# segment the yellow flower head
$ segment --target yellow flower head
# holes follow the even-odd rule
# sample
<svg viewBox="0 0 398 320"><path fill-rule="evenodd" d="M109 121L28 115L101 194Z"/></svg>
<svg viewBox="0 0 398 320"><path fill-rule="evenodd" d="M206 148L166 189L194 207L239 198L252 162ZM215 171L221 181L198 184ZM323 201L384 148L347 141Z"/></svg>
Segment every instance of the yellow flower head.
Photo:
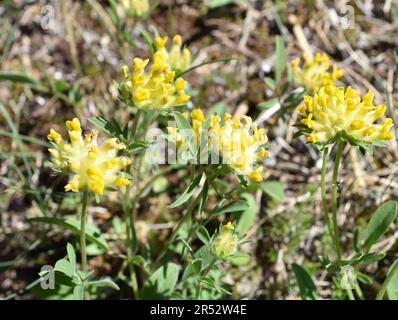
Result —
<svg viewBox="0 0 398 320"><path fill-rule="evenodd" d="M148 70L149 59L143 60L135 57L132 62L132 74L126 65L121 68L125 79L121 85L122 93L127 102L137 107L142 109L161 110L173 108L174 106L186 103L191 98L184 91L186 81L182 78L175 79L175 72L171 70L169 65L161 55L155 56L152 64Z"/></svg>
<svg viewBox="0 0 398 320"><path fill-rule="evenodd" d="M263 179L263 167L257 165L257 162L267 158L268 153L263 146L268 140L264 129L260 129L255 125L252 124L252 119L247 116L233 117L229 114L225 114L223 123L221 123L221 119L218 115L214 115L207 121L200 109L194 109L191 113L192 128L193 134L182 135L176 128L168 128L169 135L174 138L178 147L187 142L184 137L192 135L196 146L200 146L203 138L207 139L208 148L212 153L216 152L221 156L223 163L228 165L234 170L236 174L245 176L254 182L261 182ZM208 125L203 125L208 122Z"/></svg>
<svg viewBox="0 0 398 320"><path fill-rule="evenodd" d="M149 0L120 0L121 4L126 13L127 16L132 17L140 17L144 15L148 12L149 8Z"/></svg>
<svg viewBox="0 0 398 320"><path fill-rule="evenodd" d="M380 124L375 124L378 118L382 118L386 110L386 106L382 104L374 106L373 101L374 94L370 91L361 97L356 90L352 89L350 86L346 88L330 85L321 88L317 93L312 96L304 96L304 103L298 107L301 117L300 123L306 127L307 141L314 143L326 143L335 137L338 133L343 132L352 137L358 140L370 143L379 140L387 140L393 138L393 134L390 131L393 125L392 119L388 118L383 119Z"/></svg>
<svg viewBox="0 0 398 320"><path fill-rule="evenodd" d="M307 54L303 54L304 63L302 67L300 67L301 58L297 58L291 62L292 71L294 84L298 86L304 87L307 92L311 94L317 91L320 87L333 84L336 80L342 77L343 71L339 69L333 64L331 72L329 71L330 67L330 63L329 58L326 53L316 53L314 59L311 59Z"/></svg>
<svg viewBox="0 0 398 320"><path fill-rule="evenodd" d="M233 255L237 251L238 243L239 243L238 236L234 232L234 228L231 222L228 222L227 224L221 227L217 236L214 240L212 248L213 254L221 258L225 258Z"/></svg>
<svg viewBox="0 0 398 320"><path fill-rule="evenodd" d="M52 129L48 135L48 139L53 143L54 147L49 149L54 164L61 170L68 173L72 176L69 182L65 187L65 191L70 191L77 192L82 190L86 187L98 195L102 195L106 187L121 186L129 185L130 181L122 174L121 169L127 166L131 161L125 158L117 157L117 152L125 147L114 138L105 140L103 144L99 146L97 142L98 131L94 128L90 133L86 133L83 138L79 120L75 118L70 121L66 121L70 142L64 141L59 133Z"/></svg>
<svg viewBox="0 0 398 320"><path fill-rule="evenodd" d="M262 166L256 166L257 162L268 157L268 153L263 146L268 140L264 128L258 129L257 125L253 125L250 117L243 115L239 117L233 117L229 114L224 114L224 124L220 126L220 118L217 116L212 116L211 121L211 129L215 134L219 150L224 162L228 163L235 171L239 175L248 176L249 179L255 182L261 182L263 179L262 174L263 170Z"/></svg>
<svg viewBox="0 0 398 320"><path fill-rule="evenodd" d="M176 70L183 71L187 70L190 66L191 60L191 54L188 48L182 48L182 39L180 35L175 35L172 42L171 48L167 51L166 45L167 47L168 37L158 37L154 40L154 44L157 51L154 53L154 57L160 57L169 64L172 70Z"/></svg>

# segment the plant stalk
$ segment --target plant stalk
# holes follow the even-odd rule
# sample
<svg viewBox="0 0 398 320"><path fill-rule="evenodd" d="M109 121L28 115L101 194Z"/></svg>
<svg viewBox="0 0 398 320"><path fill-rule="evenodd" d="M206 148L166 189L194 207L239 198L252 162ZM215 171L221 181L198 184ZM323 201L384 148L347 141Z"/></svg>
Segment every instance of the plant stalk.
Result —
<svg viewBox="0 0 398 320"><path fill-rule="evenodd" d="M87 191L87 187L83 192L82 205L81 217L80 234L80 240L81 262L81 266L83 273L87 273L87 263L86 242L86 235L85 231L87 215L88 189ZM87 281L83 281L83 299L88 301L89 297L89 296L87 288L85 282Z"/></svg>
<svg viewBox="0 0 398 320"><path fill-rule="evenodd" d="M133 214L131 214L130 189L132 189L128 186L126 186L124 201L124 217L126 229L126 239L127 253L128 265L130 276L130 284L133 290L133 295L135 299L139 299L139 294L138 283L133 262L135 251L134 244L136 243L135 230L134 219ZM137 133L138 124L142 113L142 109L138 109L134 119L132 128L131 133L131 137L130 141L134 141L135 137ZM129 175L131 172L132 166L131 164L126 167L126 171ZM133 206L135 208L135 200Z"/></svg>
<svg viewBox="0 0 398 320"><path fill-rule="evenodd" d="M337 257L339 261L341 257L341 255L340 240L337 219L337 192L338 190L337 181L339 170L340 161L344 146L344 142L340 139L338 143L338 148L336 154L334 164L332 182L332 220L334 232L336 251Z"/></svg>
<svg viewBox="0 0 398 320"><path fill-rule="evenodd" d="M321 175L321 191L322 205L324 220L327 227L333 243L336 249L336 247L335 238L331 224L329 214L327 203L326 187L325 185L326 171L328 156L329 148L325 148L323 152L322 164Z"/></svg>

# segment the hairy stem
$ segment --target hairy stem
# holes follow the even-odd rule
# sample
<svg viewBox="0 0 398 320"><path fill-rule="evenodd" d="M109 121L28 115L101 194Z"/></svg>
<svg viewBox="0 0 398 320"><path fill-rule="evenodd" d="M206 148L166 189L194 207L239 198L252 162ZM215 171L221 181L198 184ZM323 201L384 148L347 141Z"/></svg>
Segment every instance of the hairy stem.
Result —
<svg viewBox="0 0 398 320"><path fill-rule="evenodd" d="M341 250L340 246L339 233L337 219L337 190L338 192L337 180L339 171L339 167L342 153L344 147L344 143L341 139L338 143L338 147L335 158L333 171L332 184L332 218L334 234L335 240L336 252L338 260L340 260L341 256Z"/></svg>
<svg viewBox="0 0 398 320"><path fill-rule="evenodd" d="M324 220L335 247L336 249L335 239L330 220L327 202L326 188L325 183L326 171L327 163L329 148L325 148L323 152L322 166L321 173L321 191L322 205Z"/></svg>
<svg viewBox="0 0 398 320"><path fill-rule="evenodd" d="M86 188L83 192L82 207L81 215L80 236L80 240L81 262L81 267L83 272L86 273L87 271L87 264L86 243L86 235L85 231L87 215L88 190ZM83 290L84 292L83 297L85 300L89 299L88 291L84 280L83 285Z"/></svg>

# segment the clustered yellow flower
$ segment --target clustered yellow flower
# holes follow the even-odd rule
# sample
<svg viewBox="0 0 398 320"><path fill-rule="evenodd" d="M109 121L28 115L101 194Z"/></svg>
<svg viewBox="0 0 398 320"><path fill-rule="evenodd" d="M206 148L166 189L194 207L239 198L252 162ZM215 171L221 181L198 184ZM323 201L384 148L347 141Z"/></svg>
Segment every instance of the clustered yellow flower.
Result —
<svg viewBox="0 0 398 320"><path fill-rule="evenodd" d="M188 48L182 48L182 39L180 35L175 35L172 41L172 45L169 51L166 47L168 41L168 37L158 37L154 40L154 44L156 48L156 52L154 53L154 57L159 57L159 59L166 61L170 66L172 70L176 70L183 71L187 70L190 66L191 60L191 54Z"/></svg>
<svg viewBox="0 0 398 320"><path fill-rule="evenodd" d="M94 128L90 133L86 133L83 138L79 119L75 118L70 121L66 121L66 125L71 143L66 142L59 133L52 129L48 135L48 139L53 143L54 147L49 149L54 164L61 170L73 176L65 187L65 191L71 191L76 192L81 191L87 188L97 194L102 195L106 187L121 186L125 186L131 184L121 171L121 170L132 162L124 157L117 157L117 152L125 147L124 144L118 143L115 138L105 140L103 144L99 146L97 142L98 131Z"/></svg>
<svg viewBox="0 0 398 320"><path fill-rule="evenodd" d="M243 115L239 117L232 117L229 113L225 114L223 123L221 123L221 119L217 114L210 117L209 126L206 130L204 124L207 121L200 109L194 109L191 113L193 135L195 139L196 146L200 146L204 135L208 141L208 147L211 152L217 152L222 158L223 163L228 165L239 175L247 176L251 181L258 182L263 181L263 167L257 165L257 162L265 159L269 155L263 145L267 143L268 139L263 128L259 129L257 126L252 124L252 120L249 116ZM169 134L175 141L178 148L187 141L177 128L168 127L167 129Z"/></svg>
<svg viewBox="0 0 398 320"><path fill-rule="evenodd" d="M316 53L314 58L312 60L307 54L303 54L304 63L302 67L300 67L301 58L294 59L291 63L292 69L293 81L295 85L304 87L308 93L313 93L323 86L330 85L334 83L338 79L342 77L343 71L337 68L335 64L333 64L331 72L329 71L330 67L330 60L326 53Z"/></svg>
<svg viewBox="0 0 398 320"><path fill-rule="evenodd" d="M392 118L384 118L379 125L374 123L383 116L386 110L386 106L382 104L374 106L373 101L374 95L372 91L368 91L362 98L357 91L350 87L346 88L329 85L322 88L312 96L304 96L304 103L297 108L302 118L299 122L308 128L307 142L316 143L326 143L335 137L339 132L343 132L359 140L366 142L373 142L377 140L388 140L394 137L390 130L393 125Z"/></svg>
<svg viewBox="0 0 398 320"><path fill-rule="evenodd" d="M231 222L229 222L221 227L217 236L214 240L212 247L213 254L221 258L225 258L234 255L237 249L239 240L238 241L238 236L234 232L234 228Z"/></svg>
<svg viewBox="0 0 398 320"><path fill-rule="evenodd" d="M135 107L143 109L160 110L169 109L175 106L186 103L190 98L184 91L186 83L184 79L180 77L175 80L175 71L172 71L169 65L161 55L155 55L149 71L145 71L150 59L143 60L139 58L134 58L132 62L132 75L127 65L122 66L122 71L125 79L121 85L122 93L127 102L132 103Z"/></svg>
<svg viewBox="0 0 398 320"><path fill-rule="evenodd" d="M126 11L126 15L130 17L140 17L144 15L148 12L149 8L149 0L120 0L121 4L123 8Z"/></svg>

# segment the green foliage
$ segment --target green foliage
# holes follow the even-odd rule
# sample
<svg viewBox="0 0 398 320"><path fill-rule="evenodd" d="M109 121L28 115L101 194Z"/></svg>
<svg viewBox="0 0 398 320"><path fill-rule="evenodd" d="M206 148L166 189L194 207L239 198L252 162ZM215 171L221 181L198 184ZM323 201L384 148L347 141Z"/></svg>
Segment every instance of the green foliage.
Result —
<svg viewBox="0 0 398 320"><path fill-rule="evenodd" d="M182 195L176 199L176 201L168 206L170 208L174 208L178 207L190 199L195 191L200 182L202 177L202 173L201 173L192 181Z"/></svg>
<svg viewBox="0 0 398 320"><path fill-rule="evenodd" d="M369 250L388 229L390 225L395 219L397 215L397 202L393 201L388 201L380 206L373 215L366 228L363 232L362 237L364 244L365 249Z"/></svg>
<svg viewBox="0 0 398 320"><path fill-rule="evenodd" d="M242 235L246 233L255 222L256 220L256 216L257 210L256 201L253 195L249 194L243 194L242 196L246 201L247 206L241 213L237 214L235 214L235 216L237 220L236 227L236 231L240 234Z"/></svg>
<svg viewBox="0 0 398 320"><path fill-rule="evenodd" d="M296 277L297 282L300 290L300 294L303 300L313 300L317 299L317 291L314 283L311 277L308 273L304 268L297 264L292 264L292 268Z"/></svg>
<svg viewBox="0 0 398 320"><path fill-rule="evenodd" d="M242 211L248 208L248 204L247 201L241 199L241 200L234 201L227 204L227 205L220 207L222 208L217 208L211 213L210 213L212 217L227 213L231 213L235 212Z"/></svg>
<svg viewBox="0 0 398 320"><path fill-rule="evenodd" d="M38 222L46 223L52 225L56 225L66 230L68 230L78 235L80 234L80 227L79 222L76 218L72 217L67 218L66 220L62 220L57 218L47 217L36 217L38 218L33 218L26 220L31 223ZM106 241L101 237L101 233L99 229L95 226L91 225L86 225L86 234L87 240L96 244L100 248L104 250L109 250Z"/></svg>
<svg viewBox="0 0 398 320"><path fill-rule="evenodd" d="M179 273L177 264L171 263L167 263L166 265L159 268L149 277L144 286L142 296L143 299L165 299L170 298L176 285L178 278Z"/></svg>
<svg viewBox="0 0 398 320"><path fill-rule="evenodd" d="M387 287L387 293L389 300L398 300L398 260L396 260L390 268L387 274L388 276L389 274L390 278Z"/></svg>
<svg viewBox="0 0 398 320"><path fill-rule="evenodd" d="M286 62L286 58L285 47L284 42L282 37L278 36L276 38L276 54L275 75L275 81L278 83L280 81L283 70L284 72Z"/></svg>

